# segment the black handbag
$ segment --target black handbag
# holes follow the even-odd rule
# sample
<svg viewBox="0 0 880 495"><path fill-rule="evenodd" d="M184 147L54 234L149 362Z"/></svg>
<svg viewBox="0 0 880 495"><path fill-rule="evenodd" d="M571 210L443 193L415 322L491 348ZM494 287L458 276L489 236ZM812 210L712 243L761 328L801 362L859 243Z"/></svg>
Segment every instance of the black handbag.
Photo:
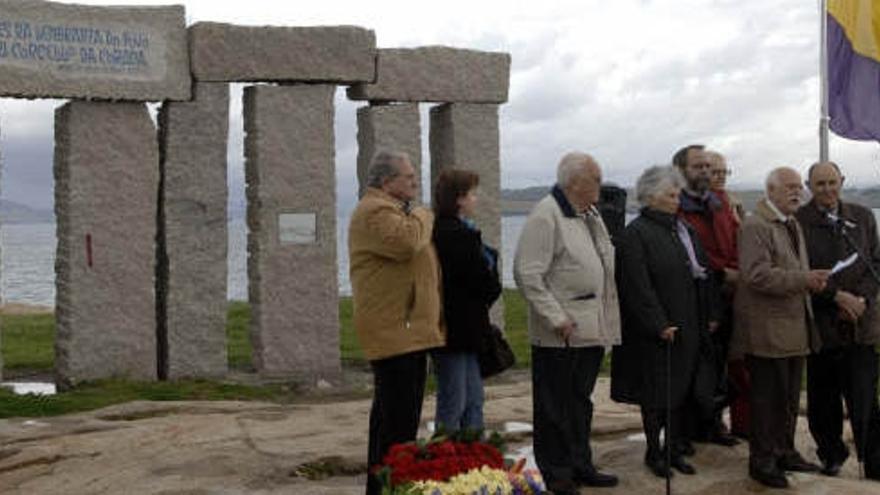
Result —
<svg viewBox="0 0 880 495"><path fill-rule="evenodd" d="M509 344L506 340L500 328L493 324L490 324L490 331L484 336L483 348L478 357L482 377L486 378L497 375L511 367L515 362L515 356Z"/></svg>

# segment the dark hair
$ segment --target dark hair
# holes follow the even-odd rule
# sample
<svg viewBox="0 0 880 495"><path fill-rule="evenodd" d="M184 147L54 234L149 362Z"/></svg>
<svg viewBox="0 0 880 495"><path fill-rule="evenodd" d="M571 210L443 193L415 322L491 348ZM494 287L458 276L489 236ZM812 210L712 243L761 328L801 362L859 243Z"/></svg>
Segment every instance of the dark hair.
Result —
<svg viewBox="0 0 880 495"><path fill-rule="evenodd" d="M433 204L433 208L437 216L448 217L453 217L458 215L459 211L458 199L464 196L479 185L479 176L476 172L451 168L444 168L437 177L432 200Z"/></svg>
<svg viewBox="0 0 880 495"><path fill-rule="evenodd" d="M692 144L678 150L674 155L672 159L672 163L677 167L683 170L687 164L687 159L688 153L692 150L696 150L701 151L705 149L705 146L701 144Z"/></svg>

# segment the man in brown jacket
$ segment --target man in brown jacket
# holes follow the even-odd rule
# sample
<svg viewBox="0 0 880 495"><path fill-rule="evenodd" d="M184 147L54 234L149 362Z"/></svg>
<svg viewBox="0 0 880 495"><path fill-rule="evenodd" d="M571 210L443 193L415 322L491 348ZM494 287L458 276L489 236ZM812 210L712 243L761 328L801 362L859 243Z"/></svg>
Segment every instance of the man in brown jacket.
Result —
<svg viewBox="0 0 880 495"><path fill-rule="evenodd" d="M759 201L755 214L746 219L739 237L739 255L740 277L735 304L733 352L744 352L751 379L751 419L749 473L752 478L768 486L780 488L789 486L784 471L816 472L820 467L806 461L794 448L794 441L804 357L820 346L819 337L813 326L810 293L823 290L829 275L829 270L810 270L802 230L793 216L802 202L803 188L799 173L789 168L777 168L769 174L766 183L766 198Z"/></svg>
<svg viewBox="0 0 880 495"><path fill-rule="evenodd" d="M880 478L880 446L876 443L880 432L880 405L877 398L878 356L875 346L880 343L880 317L877 306L878 283L870 271L880 272L880 246L875 218L870 210L854 203L840 201L840 195L844 179L837 165L831 162L813 164L807 174L812 200L795 214L804 231L811 268L828 269L857 252L855 262L831 276L825 290L812 296L816 326L823 342L822 351L807 358L807 386L809 427L818 448L817 453L823 464L823 474L835 477L850 453L842 440L844 415L841 398L845 401L855 442L858 460L865 461L865 475L870 478Z"/></svg>
<svg viewBox="0 0 880 495"><path fill-rule="evenodd" d="M415 440L419 424L426 376L427 350L445 344L440 324L440 282L437 258L432 243L433 214L425 207L410 207L418 189L418 179L406 153L378 152L374 158L368 171L367 188L352 216L349 228L350 277L352 285L354 326L364 355L370 362L374 377L374 394L369 423L368 463L370 468L380 464L388 448L393 444ZM366 494L380 494L380 484L374 476L369 475Z"/></svg>

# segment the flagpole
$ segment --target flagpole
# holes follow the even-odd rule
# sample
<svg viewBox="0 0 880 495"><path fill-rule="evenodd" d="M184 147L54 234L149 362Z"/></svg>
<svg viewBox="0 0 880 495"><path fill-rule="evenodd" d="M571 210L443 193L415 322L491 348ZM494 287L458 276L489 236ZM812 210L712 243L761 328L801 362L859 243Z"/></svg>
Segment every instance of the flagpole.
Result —
<svg viewBox="0 0 880 495"><path fill-rule="evenodd" d="M827 0L820 0L820 66L820 86L821 100L819 132L820 144L819 162L824 162L829 160L829 102L828 87L829 85L827 39L828 32L827 9Z"/></svg>

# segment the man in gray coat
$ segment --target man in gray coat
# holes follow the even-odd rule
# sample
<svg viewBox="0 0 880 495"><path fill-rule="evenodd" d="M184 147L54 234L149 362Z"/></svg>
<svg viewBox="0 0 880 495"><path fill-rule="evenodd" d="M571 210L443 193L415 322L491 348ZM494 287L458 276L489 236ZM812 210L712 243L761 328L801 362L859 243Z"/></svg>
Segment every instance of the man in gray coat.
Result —
<svg viewBox="0 0 880 495"><path fill-rule="evenodd" d="M535 458L550 490L559 495L576 494L578 485L599 487L616 486L617 477L601 473L593 465L589 441L593 408L590 399L606 346L620 344L620 327L617 294L614 278L614 251L604 224L595 206L599 198L602 172L595 160L585 153L573 152L564 156L558 165L557 182L550 194L535 206L522 230L514 261L514 275L519 288L528 302L530 339L532 344L532 364Z"/></svg>
<svg viewBox="0 0 880 495"><path fill-rule="evenodd" d="M803 197L803 186L799 173L789 168L777 168L769 174L766 183L766 197L758 203L755 213L744 222L739 239L740 280L734 305L735 314L732 353L744 353L751 380L750 404L751 408L749 475L766 486L781 488L789 486L784 471L816 472L820 467L807 461L793 448L805 355L820 348L821 342L812 322L813 317L810 294L824 290L829 274L829 270L810 270L806 246L801 228L794 217Z"/></svg>

